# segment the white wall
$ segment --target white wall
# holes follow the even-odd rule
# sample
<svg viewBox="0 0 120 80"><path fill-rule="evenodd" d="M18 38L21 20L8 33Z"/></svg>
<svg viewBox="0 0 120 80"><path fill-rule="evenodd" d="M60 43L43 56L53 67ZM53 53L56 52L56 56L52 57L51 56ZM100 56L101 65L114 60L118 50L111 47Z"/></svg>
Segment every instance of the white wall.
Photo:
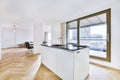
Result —
<svg viewBox="0 0 120 80"><path fill-rule="evenodd" d="M1 40L2 46L1 44L2 48L14 47L18 44L24 43L26 41L33 41L33 29L31 28L16 28L16 32L17 33L13 32L13 28L6 27L2 27Z"/></svg>
<svg viewBox="0 0 120 80"><path fill-rule="evenodd" d="M108 62L94 59L90 59L91 63L92 62L98 63L103 65L112 67L118 69L120 69L120 35L119 37L120 33L120 4L119 6L120 1L118 0L115 1L111 4L97 8L91 9L88 10L83 13L80 14L83 14L78 17L82 16L80 17L82 17L93 13L101 11L106 9L111 8L111 62Z"/></svg>
<svg viewBox="0 0 120 80"><path fill-rule="evenodd" d="M43 41L43 31L42 24L38 22L34 23L34 40L33 38L34 42L34 47L33 52L34 54L41 53L41 45Z"/></svg>
<svg viewBox="0 0 120 80"><path fill-rule="evenodd" d="M1 33L1 45L2 43L1 47L4 48L11 47L15 46L15 35L13 31L9 28L3 27Z"/></svg>
<svg viewBox="0 0 120 80"><path fill-rule="evenodd" d="M24 28L20 28L16 30L16 42L17 44L24 43L26 41L33 41L33 28L26 28L22 29Z"/></svg>
<svg viewBox="0 0 120 80"><path fill-rule="evenodd" d="M114 2L114 3L110 5L111 11L111 62L107 62L93 59L90 60L93 62L94 62L108 66L115 68L120 69L120 52L119 54L120 50L119 46L120 44L120 35L119 37L120 33L119 31L120 29L120 23L119 25L120 17L120 9L119 11L120 7L119 2L115 1L117 2Z"/></svg>
<svg viewBox="0 0 120 80"><path fill-rule="evenodd" d="M1 47L1 26L0 28L0 61L2 56Z"/></svg>
<svg viewBox="0 0 120 80"><path fill-rule="evenodd" d="M60 39L59 39L61 36L61 30L60 23L54 23L56 24L51 24L51 27L52 31L51 29L52 35L52 44L60 44Z"/></svg>
<svg viewBox="0 0 120 80"><path fill-rule="evenodd" d="M50 24L51 23L47 24L49 23L44 24L46 23L35 22L34 25L34 53L41 53L41 48L40 44L42 44L44 40L44 32L51 32L51 39L52 37L51 42L53 44L59 44L60 43L60 39L59 38L61 37L60 30L61 32L60 24L55 22L54 24L53 22Z"/></svg>

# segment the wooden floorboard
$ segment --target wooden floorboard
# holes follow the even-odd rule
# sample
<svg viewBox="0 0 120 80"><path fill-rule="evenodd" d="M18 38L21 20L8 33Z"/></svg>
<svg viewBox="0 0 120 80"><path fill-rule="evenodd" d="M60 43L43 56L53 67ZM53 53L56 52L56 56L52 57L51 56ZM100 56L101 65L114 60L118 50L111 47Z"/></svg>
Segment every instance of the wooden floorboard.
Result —
<svg viewBox="0 0 120 80"><path fill-rule="evenodd" d="M88 79L85 80L120 80L120 70L115 70L105 67L99 66L94 64L90 64L90 71Z"/></svg>
<svg viewBox="0 0 120 80"><path fill-rule="evenodd" d="M28 50L24 48L15 48L13 49L6 49L2 50L2 60L0 62L0 80L33 80L35 75L36 75L37 72L40 66L41 56L40 54L34 54L34 55L30 53L28 53Z"/></svg>
<svg viewBox="0 0 120 80"><path fill-rule="evenodd" d="M32 52L25 48L10 48L8 49L3 49L2 52L2 60L0 60L0 80L60 80L62 79L55 74L42 64L40 66L41 60L41 55L39 54L33 54L29 52Z"/></svg>
<svg viewBox="0 0 120 80"><path fill-rule="evenodd" d="M37 73L34 80L63 80L60 78L46 67L42 64Z"/></svg>
<svg viewBox="0 0 120 80"><path fill-rule="evenodd" d="M39 54L32 54L25 48L12 48L10 49L3 49L2 52L2 60L0 60L0 80L60 80L62 79L55 74L42 64L41 65L40 67L41 57L41 55ZM118 70L114 70L106 67L106 68L101 66L90 64L90 70L89 77L85 80L120 80L120 71Z"/></svg>

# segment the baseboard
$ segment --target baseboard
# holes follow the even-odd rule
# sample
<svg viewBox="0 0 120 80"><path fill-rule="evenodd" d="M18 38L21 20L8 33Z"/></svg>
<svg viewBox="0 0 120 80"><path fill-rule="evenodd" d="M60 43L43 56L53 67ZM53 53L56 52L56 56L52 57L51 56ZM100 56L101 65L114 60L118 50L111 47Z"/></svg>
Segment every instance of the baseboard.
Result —
<svg viewBox="0 0 120 80"><path fill-rule="evenodd" d="M90 62L90 64L98 66L109 69L113 70L118 71L120 72L120 69L118 69L111 67L99 64L100 63Z"/></svg>
<svg viewBox="0 0 120 80"><path fill-rule="evenodd" d="M85 78L84 80L87 80L89 77L89 73Z"/></svg>

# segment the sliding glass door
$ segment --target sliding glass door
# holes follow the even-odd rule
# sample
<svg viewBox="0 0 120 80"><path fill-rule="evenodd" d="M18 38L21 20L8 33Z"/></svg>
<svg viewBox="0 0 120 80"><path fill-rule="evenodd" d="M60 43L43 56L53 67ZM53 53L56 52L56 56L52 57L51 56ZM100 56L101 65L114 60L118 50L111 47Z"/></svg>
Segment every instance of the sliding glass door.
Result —
<svg viewBox="0 0 120 80"><path fill-rule="evenodd" d="M106 52L107 48L106 50L107 42L107 28L106 23L103 24L102 22L101 24L93 25L91 23L91 26L84 27L80 26L80 45L85 45L89 46L90 51L89 52L91 56L96 56L106 58L107 56L106 57Z"/></svg>
<svg viewBox="0 0 120 80"><path fill-rule="evenodd" d="M111 60L111 55L110 51L111 45L111 29L110 25L111 27L110 12L112 10L108 9L106 10L92 14L81 18L79 18L75 20L67 22L67 43L75 43L79 45L85 45L89 46L90 51L89 52L91 58L99 59L109 61Z"/></svg>

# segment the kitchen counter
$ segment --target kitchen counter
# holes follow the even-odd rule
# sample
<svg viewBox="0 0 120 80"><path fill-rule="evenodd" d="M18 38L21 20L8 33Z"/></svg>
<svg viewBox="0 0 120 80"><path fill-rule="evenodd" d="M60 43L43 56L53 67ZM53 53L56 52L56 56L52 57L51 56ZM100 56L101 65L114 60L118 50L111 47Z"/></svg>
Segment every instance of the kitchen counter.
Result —
<svg viewBox="0 0 120 80"><path fill-rule="evenodd" d="M44 46L54 48L62 49L70 51L74 51L83 49L89 47L87 46L83 45L85 46L81 45L71 44L64 45L58 44L53 44L47 45L41 44L41 46Z"/></svg>
<svg viewBox="0 0 120 80"><path fill-rule="evenodd" d="M80 46L75 44L61 45L57 44L47 45L43 45L42 43L41 47L42 63L52 71L60 77L63 79L61 80L83 80L88 76L89 72L89 47L85 46Z"/></svg>

